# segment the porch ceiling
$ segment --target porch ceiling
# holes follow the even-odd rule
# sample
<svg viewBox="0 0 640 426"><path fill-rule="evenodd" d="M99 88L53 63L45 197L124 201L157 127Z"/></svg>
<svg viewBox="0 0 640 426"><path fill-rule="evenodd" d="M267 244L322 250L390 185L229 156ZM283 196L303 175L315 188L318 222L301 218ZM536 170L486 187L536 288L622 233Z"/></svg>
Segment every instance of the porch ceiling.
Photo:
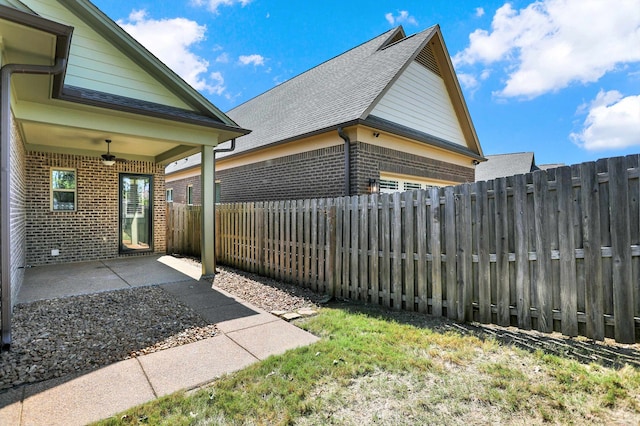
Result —
<svg viewBox="0 0 640 426"><path fill-rule="evenodd" d="M118 157L130 160L148 161L165 164L199 151L202 145L215 146L221 136L220 132L213 129L186 123L114 110L49 98L35 100L36 96L29 87L49 87L43 92L50 93L53 77L34 75L15 75L13 89L13 113L27 151L56 152L99 157L108 150L104 139L112 139L111 152Z"/></svg>

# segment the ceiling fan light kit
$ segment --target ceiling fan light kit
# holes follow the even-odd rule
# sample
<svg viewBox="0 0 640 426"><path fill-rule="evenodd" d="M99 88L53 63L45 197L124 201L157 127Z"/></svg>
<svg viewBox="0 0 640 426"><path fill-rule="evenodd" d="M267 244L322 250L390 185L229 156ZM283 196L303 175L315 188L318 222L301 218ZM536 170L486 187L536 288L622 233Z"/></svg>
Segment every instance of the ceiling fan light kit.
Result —
<svg viewBox="0 0 640 426"><path fill-rule="evenodd" d="M116 158L115 155L111 154L110 151L110 146L111 140L109 139L104 140L107 144L107 153L101 155L102 161L102 163L106 166L113 166L115 163Z"/></svg>

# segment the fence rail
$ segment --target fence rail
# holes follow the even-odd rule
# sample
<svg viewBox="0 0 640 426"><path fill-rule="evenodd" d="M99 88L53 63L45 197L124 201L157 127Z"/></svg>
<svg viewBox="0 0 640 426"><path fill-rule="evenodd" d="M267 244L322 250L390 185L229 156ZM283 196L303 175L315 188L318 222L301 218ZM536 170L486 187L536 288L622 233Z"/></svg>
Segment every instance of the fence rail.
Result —
<svg viewBox="0 0 640 426"><path fill-rule="evenodd" d="M634 343L640 337L640 172L637 156L629 156L489 181L450 187L391 194L377 194L329 199L227 204L218 206L216 219L218 262L307 287L336 296L382 305L394 309L417 311L464 321L476 321L550 332L556 330L570 336L582 335L598 340L610 336L623 343Z"/></svg>

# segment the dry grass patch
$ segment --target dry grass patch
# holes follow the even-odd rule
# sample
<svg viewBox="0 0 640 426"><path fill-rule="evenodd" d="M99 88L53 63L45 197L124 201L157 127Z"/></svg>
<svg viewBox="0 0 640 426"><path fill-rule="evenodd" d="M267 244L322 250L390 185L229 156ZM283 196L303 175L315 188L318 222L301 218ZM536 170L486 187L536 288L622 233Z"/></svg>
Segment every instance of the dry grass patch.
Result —
<svg viewBox="0 0 640 426"><path fill-rule="evenodd" d="M538 351L532 352L501 344L497 340L442 327L449 322L417 314L396 314L365 306L339 305L322 309L320 314L297 324L322 338L319 342L266 360L218 381L211 386L189 395L177 394L130 410L125 416L109 419L103 424L250 424L351 425L374 424L392 425L405 424L607 424L640 424L640 371L632 367L616 369L593 364L586 364Z"/></svg>

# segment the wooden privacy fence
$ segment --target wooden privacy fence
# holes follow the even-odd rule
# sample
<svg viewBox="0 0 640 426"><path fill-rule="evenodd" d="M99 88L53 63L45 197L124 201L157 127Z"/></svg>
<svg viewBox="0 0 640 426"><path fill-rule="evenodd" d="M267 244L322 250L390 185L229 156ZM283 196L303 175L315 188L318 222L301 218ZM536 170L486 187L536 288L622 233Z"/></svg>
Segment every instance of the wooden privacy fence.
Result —
<svg viewBox="0 0 640 426"><path fill-rule="evenodd" d="M200 256L201 250L201 207L182 204L167 203L167 211L166 215L167 231L166 237L167 253L175 253L193 256Z"/></svg>
<svg viewBox="0 0 640 426"><path fill-rule="evenodd" d="M216 221L218 262L304 286L335 296L465 321L473 320L548 332L556 330L570 336L581 335L600 340L609 335L622 343L634 343L640 335L640 172L637 156L628 156L484 182L422 191L313 200L227 204L218 206Z"/></svg>

